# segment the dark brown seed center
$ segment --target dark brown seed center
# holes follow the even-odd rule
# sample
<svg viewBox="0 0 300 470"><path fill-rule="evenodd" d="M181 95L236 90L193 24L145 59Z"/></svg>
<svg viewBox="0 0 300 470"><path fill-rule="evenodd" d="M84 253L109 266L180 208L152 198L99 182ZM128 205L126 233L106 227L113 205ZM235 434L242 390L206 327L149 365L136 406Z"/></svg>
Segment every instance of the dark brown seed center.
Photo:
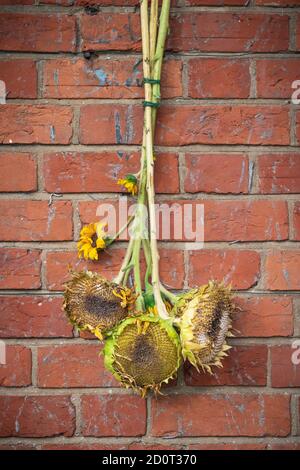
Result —
<svg viewBox="0 0 300 470"><path fill-rule="evenodd" d="M135 363L144 364L151 364L152 361L154 357L154 351L152 346L148 341L145 335L141 335L136 338L134 346L133 355L133 360Z"/></svg>
<svg viewBox="0 0 300 470"><path fill-rule="evenodd" d="M102 316L109 315L116 311L117 307L118 309L118 304L117 300L115 301L106 299L98 296L92 295L87 295L84 302L85 308L89 313L93 314L97 314Z"/></svg>

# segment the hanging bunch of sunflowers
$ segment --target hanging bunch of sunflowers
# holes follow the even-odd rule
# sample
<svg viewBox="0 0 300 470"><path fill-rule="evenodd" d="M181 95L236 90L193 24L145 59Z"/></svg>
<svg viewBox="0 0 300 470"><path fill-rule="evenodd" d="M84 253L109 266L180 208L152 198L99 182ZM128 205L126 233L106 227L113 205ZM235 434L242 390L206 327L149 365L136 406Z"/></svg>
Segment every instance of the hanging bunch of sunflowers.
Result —
<svg viewBox="0 0 300 470"><path fill-rule="evenodd" d="M161 386L175 376L183 359L188 361L200 371L212 373L212 366L219 366L229 347L226 343L226 337L230 336L232 305L230 289L221 284L211 281L206 285L177 296L167 290L160 281L155 207L154 174L154 150L153 143L157 108L160 102L160 81L165 43L168 31L170 0L163 0L158 19L158 0L151 0L150 9L148 0L141 0L140 10L142 38L144 85L145 94L143 140L141 150L141 163L138 175L130 174L118 181L137 201L135 213L128 220L125 226L131 225L131 237L119 273L112 282L94 273L88 271L73 273L65 288L64 309L70 321L80 330L88 330L105 343L103 351L106 368L125 386L132 388L145 396L148 390L159 391ZM113 237L107 237L102 223L92 223L82 228L78 245L79 256L86 259L97 260L100 252L114 242L119 235L120 231ZM146 261L146 271L143 288L141 279L140 260L142 250ZM149 217L149 226L145 227L145 206Z"/></svg>

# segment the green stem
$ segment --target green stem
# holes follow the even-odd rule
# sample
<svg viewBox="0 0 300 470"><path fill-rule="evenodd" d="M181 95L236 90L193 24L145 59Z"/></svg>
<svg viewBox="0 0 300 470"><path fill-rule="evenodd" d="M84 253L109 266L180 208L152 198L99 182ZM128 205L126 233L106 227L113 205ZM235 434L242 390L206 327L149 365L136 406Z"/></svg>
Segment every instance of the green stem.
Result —
<svg viewBox="0 0 300 470"><path fill-rule="evenodd" d="M161 10L159 22L159 26L157 42L152 78L156 80L160 80L166 40L168 33L169 28L170 0L163 0ZM158 83L153 85L152 101L156 102L160 102L160 83ZM155 129L157 109L153 108L152 118L153 134Z"/></svg>
<svg viewBox="0 0 300 470"><path fill-rule="evenodd" d="M165 297L169 300L174 304L177 302L177 296L174 294L173 294L168 290L161 284L160 283L160 288L161 292L164 296Z"/></svg>
<svg viewBox="0 0 300 470"><path fill-rule="evenodd" d="M134 215L130 216L125 224L121 228L112 238L108 238L106 244L107 247L111 245L119 236L130 224L133 220L134 219Z"/></svg>

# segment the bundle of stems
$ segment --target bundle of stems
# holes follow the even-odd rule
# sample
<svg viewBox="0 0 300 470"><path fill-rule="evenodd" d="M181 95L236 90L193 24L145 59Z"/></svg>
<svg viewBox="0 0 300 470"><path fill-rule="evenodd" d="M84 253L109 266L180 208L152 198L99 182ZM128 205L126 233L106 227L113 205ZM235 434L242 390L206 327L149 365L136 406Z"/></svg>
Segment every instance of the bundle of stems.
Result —
<svg viewBox="0 0 300 470"><path fill-rule="evenodd" d="M157 241L158 236L156 223L154 177L154 138L157 110L160 103L160 83L164 52L169 26L170 0L163 0L159 16L158 0L140 0L140 10L142 41L143 65L145 99L144 103L144 116L143 139L141 151L141 163L137 207L133 224L132 235L120 271L114 282L126 285L130 274L133 270L134 283L136 294L136 310L143 312L148 308L146 299L152 298L156 311L163 320L169 318L164 300L174 303L177 298L162 285L159 275L159 255ZM140 268L140 259L141 251L144 252L147 267L145 278L145 294L143 291ZM147 208L147 219L145 215L145 208Z"/></svg>

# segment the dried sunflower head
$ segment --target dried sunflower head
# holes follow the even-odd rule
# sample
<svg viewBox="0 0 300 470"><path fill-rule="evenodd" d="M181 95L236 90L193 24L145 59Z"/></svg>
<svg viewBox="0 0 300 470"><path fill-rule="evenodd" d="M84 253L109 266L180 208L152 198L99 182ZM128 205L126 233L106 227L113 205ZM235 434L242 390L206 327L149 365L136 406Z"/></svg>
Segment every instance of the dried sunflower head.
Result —
<svg viewBox="0 0 300 470"><path fill-rule="evenodd" d="M122 320L127 316L132 304L134 300L133 292L127 287L123 287L109 281L95 273L88 271L72 272L72 279L65 284L64 301L64 309L70 321L79 329L84 330L88 330L94 334L100 339Z"/></svg>
<svg viewBox="0 0 300 470"><path fill-rule="evenodd" d="M183 356L198 369L201 367L205 371L211 372L211 366L215 365L222 368L221 359L228 354L225 352L231 348L226 342L226 336L233 336L230 331L231 325L231 315L234 309L231 298L230 288L224 286L224 284L211 281L206 285L202 286L198 289L195 289L182 296L173 309L173 315L177 318L175 321L180 327L180 334Z"/></svg>
<svg viewBox="0 0 300 470"><path fill-rule="evenodd" d="M148 390L153 390L158 393L162 384L167 382L173 377L180 365L181 359L181 349L179 337L169 320L163 320L156 316L148 315L140 315L142 316L128 318L120 323L115 329L111 337L107 339L104 349L105 365L122 384L123 386L132 388L145 396Z"/></svg>

